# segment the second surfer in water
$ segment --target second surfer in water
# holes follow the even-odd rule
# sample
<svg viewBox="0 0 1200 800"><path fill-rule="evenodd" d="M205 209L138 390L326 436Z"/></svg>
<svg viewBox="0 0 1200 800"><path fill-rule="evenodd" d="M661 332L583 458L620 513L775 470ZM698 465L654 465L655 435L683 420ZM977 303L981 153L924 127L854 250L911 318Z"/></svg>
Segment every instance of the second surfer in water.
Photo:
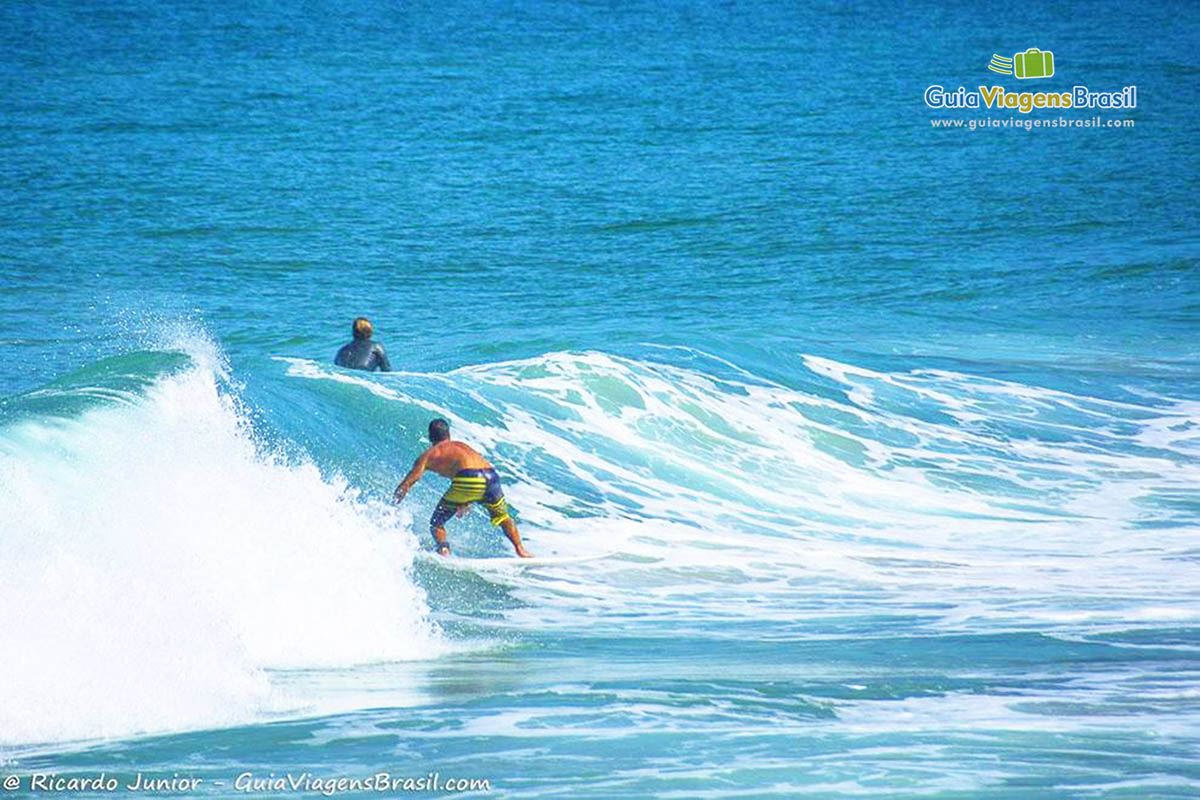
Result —
<svg viewBox="0 0 1200 800"><path fill-rule="evenodd" d="M435 508L430 521L430 529L440 555L450 556L444 524L452 515L464 513L472 502L482 502L490 513L492 524L501 527L513 546L517 555L524 558L532 557L523 546L517 529L507 510L507 506L499 480L491 463L468 445L450 439L449 424L443 419L435 419L429 424L428 433L432 445L419 456L413 467L394 492L394 502L401 502L409 490L422 476L427 469L452 480L451 484Z"/></svg>

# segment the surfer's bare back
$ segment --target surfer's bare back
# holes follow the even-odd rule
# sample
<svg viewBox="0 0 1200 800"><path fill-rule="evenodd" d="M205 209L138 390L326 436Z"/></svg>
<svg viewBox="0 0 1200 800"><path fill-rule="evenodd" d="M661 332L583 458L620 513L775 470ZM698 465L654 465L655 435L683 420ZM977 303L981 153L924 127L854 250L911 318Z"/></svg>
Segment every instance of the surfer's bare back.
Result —
<svg viewBox="0 0 1200 800"><path fill-rule="evenodd" d="M516 526L509 514L499 479L491 463L467 444L450 440L449 424L443 419L435 419L429 424L428 433L432 445L418 457L413 467L394 492L394 502L400 503L414 484L420 479L427 469L452 480L451 484L436 506L430 521L430 529L439 555L450 556L444 524L453 514L464 514L472 502L482 502L491 514L491 524L501 527L513 546L517 555L524 558L532 557L523 546Z"/></svg>

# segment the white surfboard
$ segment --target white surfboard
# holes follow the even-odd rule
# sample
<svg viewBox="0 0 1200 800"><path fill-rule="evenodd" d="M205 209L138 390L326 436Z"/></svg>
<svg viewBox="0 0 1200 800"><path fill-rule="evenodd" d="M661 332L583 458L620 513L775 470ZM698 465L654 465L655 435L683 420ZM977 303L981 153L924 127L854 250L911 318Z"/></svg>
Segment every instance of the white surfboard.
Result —
<svg viewBox="0 0 1200 800"><path fill-rule="evenodd" d="M522 558L510 555L486 558L465 558L454 555L447 557L441 556L431 551L421 551L416 554L415 559L444 568L479 572L483 571L520 570L541 567L550 567L579 564L605 559L615 555L615 551L602 553L577 556L557 556Z"/></svg>

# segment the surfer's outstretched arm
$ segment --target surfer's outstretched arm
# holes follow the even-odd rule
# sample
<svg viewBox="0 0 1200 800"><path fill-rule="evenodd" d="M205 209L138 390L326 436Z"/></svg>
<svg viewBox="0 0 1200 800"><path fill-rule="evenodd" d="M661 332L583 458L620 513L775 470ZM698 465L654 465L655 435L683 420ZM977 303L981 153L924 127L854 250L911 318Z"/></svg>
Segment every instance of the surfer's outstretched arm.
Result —
<svg viewBox="0 0 1200 800"><path fill-rule="evenodd" d="M429 456L429 450L427 450L415 461L414 465L410 471L397 487L394 493L394 502L398 503L402 501L411 487L421 478L425 470Z"/></svg>

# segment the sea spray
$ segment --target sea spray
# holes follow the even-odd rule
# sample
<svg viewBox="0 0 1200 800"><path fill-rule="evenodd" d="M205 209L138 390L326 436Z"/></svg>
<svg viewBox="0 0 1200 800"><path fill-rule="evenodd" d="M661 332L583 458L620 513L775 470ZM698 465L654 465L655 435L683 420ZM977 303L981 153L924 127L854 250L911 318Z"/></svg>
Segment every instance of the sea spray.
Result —
<svg viewBox="0 0 1200 800"><path fill-rule="evenodd" d="M268 670L281 667L335 667L360 663L427 658L441 652L440 636L428 620L424 594L408 577L413 543L393 511L364 500L343 481L323 476L313 464L263 452L245 415L225 386L219 353L191 343L192 367L154 380L145 393L71 417L21 419L0 430L0 652L0 743L54 741L232 724L309 706L313 698L275 687Z"/></svg>

